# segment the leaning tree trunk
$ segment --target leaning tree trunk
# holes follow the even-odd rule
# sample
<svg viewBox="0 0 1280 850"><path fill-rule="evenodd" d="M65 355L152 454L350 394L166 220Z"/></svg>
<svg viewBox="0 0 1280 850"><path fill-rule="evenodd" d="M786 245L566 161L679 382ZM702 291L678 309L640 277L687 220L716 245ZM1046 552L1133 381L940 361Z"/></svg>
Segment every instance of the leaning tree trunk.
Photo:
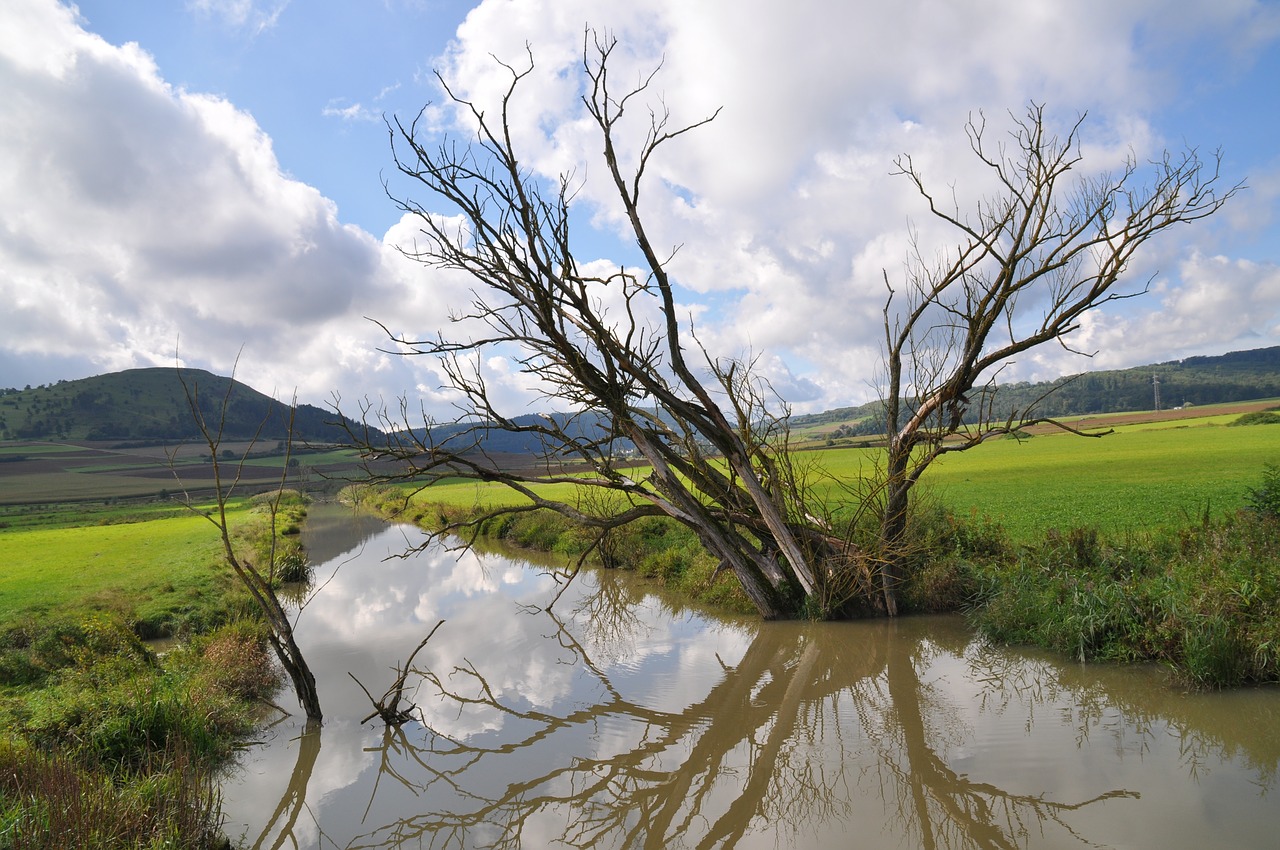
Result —
<svg viewBox="0 0 1280 850"><path fill-rule="evenodd" d="M308 720L318 723L323 719L315 678L295 640L292 624L269 581L251 564L237 557L231 542L224 516L221 523L222 541L226 560L253 598L255 603L267 622L270 642L275 653L291 682L300 706L304 711Z"/></svg>
<svg viewBox="0 0 1280 850"><path fill-rule="evenodd" d="M787 604L787 576L769 556L755 547L731 526L711 515L708 506L686 488L678 475L668 466L660 449L646 432L631 422L623 422L623 429L642 455L653 465L652 481L665 498L654 499L662 511L694 532L707 550L720 560L722 566L728 568L738 580L744 592L765 620L785 619L794 615L793 606Z"/></svg>
<svg viewBox="0 0 1280 850"><path fill-rule="evenodd" d="M323 720L315 678L295 640L291 623L273 594L271 600L274 604L275 611L268 618L274 620L278 617L283 626L274 621L271 627L270 640L277 656L290 679L300 705L303 709L309 721L319 722Z"/></svg>
<svg viewBox="0 0 1280 850"><path fill-rule="evenodd" d="M904 548L906 536L911 482L907 471L909 451L891 444L888 458L884 507L881 519L879 581L881 597L886 615L892 617L898 616L898 591L904 576Z"/></svg>

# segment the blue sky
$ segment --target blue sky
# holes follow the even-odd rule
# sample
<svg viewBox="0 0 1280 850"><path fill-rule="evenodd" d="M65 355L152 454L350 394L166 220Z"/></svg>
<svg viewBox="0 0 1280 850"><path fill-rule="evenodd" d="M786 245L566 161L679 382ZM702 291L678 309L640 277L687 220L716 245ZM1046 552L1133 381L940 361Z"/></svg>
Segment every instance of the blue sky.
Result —
<svg viewBox="0 0 1280 850"><path fill-rule="evenodd" d="M1004 374L1026 380L1280 343L1280 2L1052 0L1011 5L992 0L758 3L726 0L366 0L194 0L183 2L8 0L0 11L0 298L0 386L24 386L136 366L185 364L226 373L240 356L239 375L260 389L322 405L330 397L410 398L442 411L451 399L434 364L380 353L385 341L368 316L411 335L433 334L467 298L467 281L405 262L395 249L415 231L383 193L381 178L393 169L382 115L410 116L441 96L431 71L438 70L482 103L504 82L494 56L517 62L528 44L538 63L515 125L524 163L548 179L569 168L582 177L583 258L612 263L631 257L602 180L597 140L584 130L575 89L584 26L610 27L625 47L617 70L637 74L664 62L656 91L678 119L692 120L724 107L716 122L670 146L655 168L645 213L662 244L683 245L674 268L700 339L717 355L759 355L758 369L803 413L872 399L878 372L884 271L900 275L909 225L934 238L919 202L891 172L894 156L910 152L938 184L977 196L985 178L964 145L963 124L980 109L997 130L1034 99L1065 118L1087 111L1085 167L1110 169L1131 151L1141 162L1189 143L1207 154L1221 146L1226 180L1250 186L1220 216L1156 242L1133 265L1135 284L1151 280L1151 293L1089 318L1072 345L1098 354L1087 360L1055 346L1025 357ZM513 405L536 405L530 384L507 357L482 363L494 390ZM433 125L450 130L448 112L438 112Z"/></svg>
<svg viewBox="0 0 1280 850"><path fill-rule="evenodd" d="M282 167L297 179L317 187L338 204L340 216L374 234L381 235L399 219L399 213L379 190L380 174L390 166L383 114L412 114L438 95L431 74L434 58L440 54L473 4L466 2L333 2L314 4L204 4L93 1L77 3L87 28L115 45L135 41L154 56L166 81L188 90L221 95L250 114L271 138Z"/></svg>

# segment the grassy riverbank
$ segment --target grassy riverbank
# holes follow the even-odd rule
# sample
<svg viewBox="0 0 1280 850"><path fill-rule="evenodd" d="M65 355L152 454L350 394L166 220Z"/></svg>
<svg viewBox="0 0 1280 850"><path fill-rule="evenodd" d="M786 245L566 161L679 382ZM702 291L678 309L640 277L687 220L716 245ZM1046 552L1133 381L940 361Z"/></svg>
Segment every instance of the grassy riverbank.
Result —
<svg viewBox="0 0 1280 850"><path fill-rule="evenodd" d="M1273 466L1259 471L1255 457L1250 487L1239 472L1223 473L1236 482L1226 510L1216 510L1189 497L1178 521L1109 531L1092 524L1042 525L1034 536L1025 528L1013 534L986 513L956 514L944 498L927 499L913 519L911 549L914 562L902 594L908 612L963 611L993 641L1044 646L1085 661L1158 661L1169 665L1186 683L1202 687L1227 687L1250 683L1280 681L1280 475ZM740 613L753 611L729 573L721 572L690 531L666 519L647 519L611 532L591 558L597 563L633 570L692 598ZM476 515L507 495L458 482L417 492L391 489L363 493L364 502L384 514L434 528ZM521 547L578 558L591 546L592 535L556 514L539 510L480 522L478 533ZM1068 485L1092 480L1074 475L1052 481L1062 501L1090 503L1087 495L1074 494ZM1078 513L1063 517L1071 524Z"/></svg>
<svg viewBox="0 0 1280 850"><path fill-rule="evenodd" d="M189 514L121 523L109 509L99 513L79 506L37 526L0 531L7 562L0 594L0 756L0 848L220 848L226 846L212 773L253 727L278 683L264 628L253 618L248 599L222 562L216 529L204 517ZM251 501L236 502L232 515L238 545L255 558L271 541L265 509ZM180 635L180 644L162 657L147 649L140 637ZM294 531L305 509L292 499L277 525ZM282 542L286 553L297 544L288 537ZM113 520L104 525L89 524L106 516Z"/></svg>

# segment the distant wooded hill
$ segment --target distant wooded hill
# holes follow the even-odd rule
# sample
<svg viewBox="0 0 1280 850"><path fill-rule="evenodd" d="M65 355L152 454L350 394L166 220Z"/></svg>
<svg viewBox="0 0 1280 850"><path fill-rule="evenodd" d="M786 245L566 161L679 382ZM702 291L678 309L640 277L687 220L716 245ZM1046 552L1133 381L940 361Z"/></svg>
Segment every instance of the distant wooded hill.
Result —
<svg viewBox="0 0 1280 850"><path fill-rule="evenodd" d="M1161 407L1168 408L1280 397L1280 346L1211 356L1201 356L1115 371L1090 372L1037 383L1023 382L998 386L995 406L997 414L1003 418L1034 403L1037 415L1054 417L1149 410L1155 409L1155 381L1158 377ZM793 432L825 427L834 436L866 436L882 434L884 426L879 401L856 407L843 408L818 414L792 417Z"/></svg>
<svg viewBox="0 0 1280 850"><path fill-rule="evenodd" d="M546 454L549 448L540 434L523 431L486 430L471 425L445 424L430 429L432 441L453 451L466 452L465 441L478 443L486 452L494 454ZM601 414L588 412L576 415L560 413L547 416L540 414L527 414L511 419L519 429L552 423L574 438L585 442L604 441L609 431L608 420ZM612 452L623 452L631 449L632 442L618 437L610 443ZM420 439L425 432L416 428L415 433Z"/></svg>
<svg viewBox="0 0 1280 850"><path fill-rule="evenodd" d="M997 412L1002 416L1036 402L1037 414L1054 417L1147 410L1155 408L1154 378L1158 377L1161 405L1166 408L1280 397L1280 346L1214 356L1194 357L1122 370L1085 373L1048 382L1002 385L997 392ZM197 436L178 375L173 368L137 369L28 389L0 389L0 439L130 440L137 441L188 440ZM288 406L236 381L228 410L226 436L230 439L249 439L265 419L264 440L285 438ZM878 401L864 405L791 418L792 431L798 435L869 436L881 434L884 425ZM345 435L332 411L299 404L295 419L295 433L306 442L343 442ZM199 370L185 370L188 383L198 388L202 409L212 417L232 380ZM483 449L496 453L528 454L541 450L537 436L493 431L483 436ZM570 430L597 438L605 433L605 423L599 416L555 414L556 421ZM435 428L435 440L461 439L458 426ZM536 413L516 420L527 425L541 416ZM627 441L617 441L615 449L626 450Z"/></svg>
<svg viewBox="0 0 1280 850"><path fill-rule="evenodd" d="M0 389L0 439L28 440L135 441L185 441L199 437L184 390L175 368L141 368L21 390L13 388ZM226 413L224 437L231 440L250 440L262 425L260 439L278 441L288 435L288 405L237 381L201 370L183 370L184 379L197 396L202 411L211 424L218 422L220 408L231 387ZM295 439L316 443L343 442L346 436L334 412L308 405L298 405L294 420Z"/></svg>

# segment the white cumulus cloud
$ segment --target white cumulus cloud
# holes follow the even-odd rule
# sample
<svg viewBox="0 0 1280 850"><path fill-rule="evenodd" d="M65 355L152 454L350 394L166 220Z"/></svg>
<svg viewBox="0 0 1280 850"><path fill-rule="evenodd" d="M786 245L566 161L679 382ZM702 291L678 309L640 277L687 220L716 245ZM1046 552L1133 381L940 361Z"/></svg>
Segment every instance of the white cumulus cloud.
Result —
<svg viewBox="0 0 1280 850"><path fill-rule="evenodd" d="M0 334L10 355L38 355L81 365L84 374L145 365L171 365L177 352L186 363L228 372L243 346L239 376L263 389L321 404L335 390L350 396L366 389L394 394L415 383L411 364L376 351L385 335L363 315L415 316L424 323L439 323L447 313L443 305L422 298L421 267L407 262L382 241L339 219L335 206L314 187L291 178L277 160L270 140L251 116L220 97L185 91L165 83L151 58L136 45L112 46L81 28L72 10L52 4L18 0L0 15L0 147L0 296L10 308L0 315Z"/></svg>
<svg viewBox="0 0 1280 850"><path fill-rule="evenodd" d="M581 263L612 269L638 261L601 157L600 139L583 111L582 49L587 25L616 38L609 83L622 93L659 70L619 125L622 159L631 164L652 118L669 112L671 129L716 115L713 122L666 142L647 165L641 200L649 234L681 286L682 311L714 356L757 356L762 374L802 412L857 403L875 396L887 282L900 281L913 227L927 253L955 240L931 221L924 200L894 170L894 157L908 153L930 185L967 208L995 187L968 147L963 124L984 115L994 142L1030 101L1043 102L1064 131L1084 112L1085 169L1113 169L1129 155L1141 162L1186 143L1211 153L1219 140L1193 137L1161 117L1194 86L1227 85L1280 40L1280 9L1252 0L1004 3L770 3L735 0L485 0L476 4L440 56L384 74L404 80L431 65L491 117L515 70L535 65L517 91L511 127L523 167L546 180L573 174ZM344 221L322 188L295 179L256 117L223 96L172 86L144 48L111 44L87 30L73 8L47 0L12 0L0 8L0 293L0 365L44 363L49 377L71 377L133 366L172 363L176 345L185 363L226 372L243 346L239 375L265 391L298 392L304 400L415 397L443 416L455 399L434 362L398 356L375 320L410 339L478 331L448 318L470 306L472 282L404 259L418 228L409 216L378 236ZM1247 173L1250 189L1213 220L1172 233L1134 261L1133 289L1152 281L1152 293L1088 318L1072 346L1100 354L1091 363L1058 348L1035 352L1006 375L1012 379L1277 343L1276 257L1255 246L1275 225L1280 159ZM188 9L230 26L282 34L292 8L281 2L194 0ZM493 390L514 413L537 398L538 382L505 351L483 368ZM422 127L467 132L467 116L444 107L438 91ZM371 102L324 97L312 109L347 119L368 118ZM391 170L391 190L433 206Z"/></svg>

